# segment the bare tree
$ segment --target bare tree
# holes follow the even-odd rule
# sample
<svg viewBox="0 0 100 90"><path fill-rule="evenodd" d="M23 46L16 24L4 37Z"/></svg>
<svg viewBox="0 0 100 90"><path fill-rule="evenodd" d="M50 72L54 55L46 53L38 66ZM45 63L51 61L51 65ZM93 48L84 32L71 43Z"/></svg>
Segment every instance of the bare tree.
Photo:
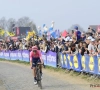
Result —
<svg viewBox="0 0 100 90"><path fill-rule="evenodd" d="M32 21L27 17L21 17L23 18L19 18L17 22L17 25L20 27L28 27L30 22Z"/></svg>
<svg viewBox="0 0 100 90"><path fill-rule="evenodd" d="M37 29L35 23L28 17L22 17L17 20L17 22L14 18L10 18L7 20L6 21L5 17L2 17L0 20L0 28L7 30L11 32L12 30L12 28L13 24L14 24L19 27L30 27L32 32L33 29L37 34Z"/></svg>
<svg viewBox="0 0 100 90"><path fill-rule="evenodd" d="M0 28L5 29L6 29L6 22L7 24L5 17L2 17L0 20Z"/></svg>
<svg viewBox="0 0 100 90"><path fill-rule="evenodd" d="M10 18L7 22L7 29L8 31L12 31L12 25L15 24L16 24L16 20L12 18Z"/></svg>
<svg viewBox="0 0 100 90"><path fill-rule="evenodd" d="M35 24L32 20L28 25L31 29L32 32L34 30L37 34L37 29Z"/></svg>
<svg viewBox="0 0 100 90"><path fill-rule="evenodd" d="M33 29L37 34L37 30L36 26L32 20L28 17L23 17L19 19L18 18L17 25L17 26L22 27L30 27L32 32Z"/></svg>

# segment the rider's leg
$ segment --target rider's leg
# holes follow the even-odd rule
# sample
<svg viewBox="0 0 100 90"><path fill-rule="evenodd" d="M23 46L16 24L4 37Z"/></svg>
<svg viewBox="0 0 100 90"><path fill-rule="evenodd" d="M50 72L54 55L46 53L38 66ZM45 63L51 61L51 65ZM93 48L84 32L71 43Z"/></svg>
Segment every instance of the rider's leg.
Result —
<svg viewBox="0 0 100 90"><path fill-rule="evenodd" d="M33 75L35 79L36 77L36 67L33 67Z"/></svg>
<svg viewBox="0 0 100 90"><path fill-rule="evenodd" d="M36 63L33 63L33 70L34 82L35 86L37 84L36 75Z"/></svg>
<svg viewBox="0 0 100 90"><path fill-rule="evenodd" d="M36 61L33 61L32 63L33 73L34 79L36 79Z"/></svg>

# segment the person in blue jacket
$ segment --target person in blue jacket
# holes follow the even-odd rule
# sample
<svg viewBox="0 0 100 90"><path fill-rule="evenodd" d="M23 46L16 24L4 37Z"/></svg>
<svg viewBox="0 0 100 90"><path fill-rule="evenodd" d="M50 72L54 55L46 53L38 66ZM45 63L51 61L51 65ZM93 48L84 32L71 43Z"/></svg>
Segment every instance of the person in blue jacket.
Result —
<svg viewBox="0 0 100 90"><path fill-rule="evenodd" d="M78 30L78 26L76 26L74 28L75 30L75 34L77 38L77 41L81 39L81 31Z"/></svg>

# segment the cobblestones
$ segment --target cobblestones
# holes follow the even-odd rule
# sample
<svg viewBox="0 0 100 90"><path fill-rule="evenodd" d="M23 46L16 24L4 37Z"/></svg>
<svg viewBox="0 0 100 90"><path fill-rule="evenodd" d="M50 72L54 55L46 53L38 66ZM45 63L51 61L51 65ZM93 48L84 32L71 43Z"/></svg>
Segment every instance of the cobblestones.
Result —
<svg viewBox="0 0 100 90"><path fill-rule="evenodd" d="M3 89L0 89L1 90L40 90L37 85L34 85L33 82L33 78L32 73L30 68L18 66L18 65L8 63L0 62L0 85L1 85ZM59 80L59 78L57 78L51 75L50 77L49 73L45 73L44 71L42 83L43 85L43 90L89 90L85 88L82 88L86 86L84 85L80 86L78 85L74 85L70 84L67 80L66 82L64 81Z"/></svg>

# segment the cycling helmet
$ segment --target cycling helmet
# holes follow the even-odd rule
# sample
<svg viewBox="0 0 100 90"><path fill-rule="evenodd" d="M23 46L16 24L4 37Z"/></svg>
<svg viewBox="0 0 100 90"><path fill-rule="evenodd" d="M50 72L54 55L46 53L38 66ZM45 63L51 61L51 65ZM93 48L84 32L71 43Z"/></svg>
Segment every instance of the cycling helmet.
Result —
<svg viewBox="0 0 100 90"><path fill-rule="evenodd" d="M33 50L38 50L37 46L33 46L32 49Z"/></svg>

